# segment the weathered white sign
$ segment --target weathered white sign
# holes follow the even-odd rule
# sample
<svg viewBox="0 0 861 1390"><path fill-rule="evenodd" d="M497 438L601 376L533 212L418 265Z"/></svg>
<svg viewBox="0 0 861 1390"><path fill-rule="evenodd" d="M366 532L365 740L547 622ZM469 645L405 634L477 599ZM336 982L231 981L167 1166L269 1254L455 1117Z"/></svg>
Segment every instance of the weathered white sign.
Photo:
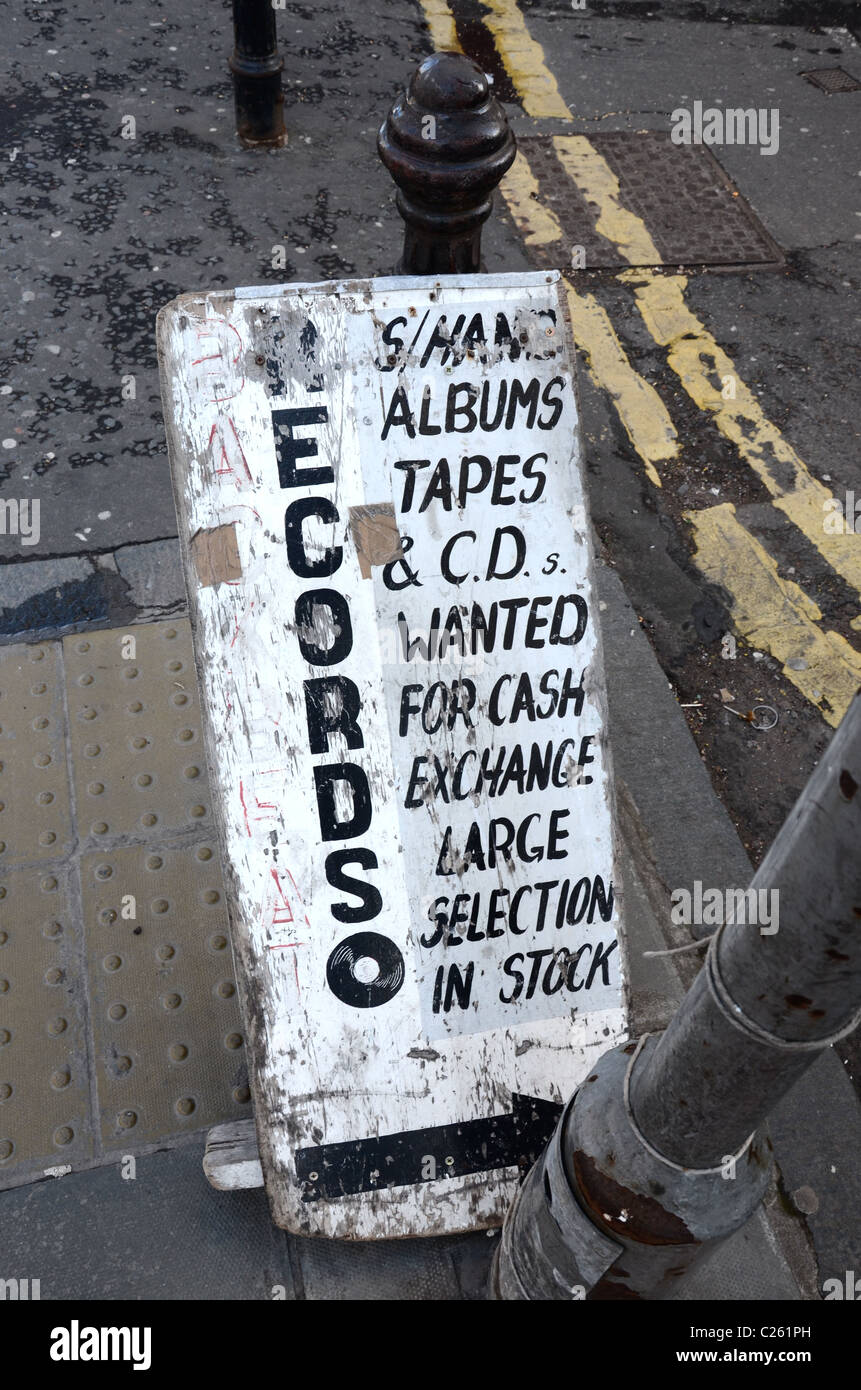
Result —
<svg viewBox="0 0 861 1390"><path fill-rule="evenodd" d="M440 281L396 279L186 295L161 311L159 333L165 410L207 723L209 761L220 827L249 1043L261 1160L274 1219L291 1231L363 1238L462 1230L499 1221L515 1190L519 1170L547 1139L559 1105L623 1028L605 712L571 353L558 276L545 273Z"/></svg>

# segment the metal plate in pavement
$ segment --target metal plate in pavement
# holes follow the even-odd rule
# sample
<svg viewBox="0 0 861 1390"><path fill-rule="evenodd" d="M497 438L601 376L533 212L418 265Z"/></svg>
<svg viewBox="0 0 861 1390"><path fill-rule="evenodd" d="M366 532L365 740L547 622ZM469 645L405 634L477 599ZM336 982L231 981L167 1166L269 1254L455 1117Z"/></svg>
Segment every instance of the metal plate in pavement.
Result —
<svg viewBox="0 0 861 1390"><path fill-rule="evenodd" d="M840 67L810 70L799 74L828 95L843 93L861 90L861 82Z"/></svg>
<svg viewBox="0 0 861 1390"><path fill-rule="evenodd" d="M702 145L677 145L663 132L612 132L589 136L589 142L610 167L619 182L618 202L643 220L660 256L658 265L723 267L782 264L783 255L708 148ZM632 265L597 229L598 211L566 173L553 144L582 140L581 136L521 136L518 144L539 184L539 201L549 207L564 228L562 242L526 244L530 258L543 267L571 267L573 247L581 246L586 271Z"/></svg>

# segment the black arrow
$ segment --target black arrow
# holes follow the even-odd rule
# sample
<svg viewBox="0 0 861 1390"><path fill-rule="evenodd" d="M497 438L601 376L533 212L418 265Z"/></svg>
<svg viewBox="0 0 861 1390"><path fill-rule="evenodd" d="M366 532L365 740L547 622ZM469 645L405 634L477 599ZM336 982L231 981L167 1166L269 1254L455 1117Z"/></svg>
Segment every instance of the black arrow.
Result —
<svg viewBox="0 0 861 1390"><path fill-rule="evenodd" d="M297 1150L295 1154L298 1181L304 1186L303 1201L312 1201L430 1181L517 1165L523 1178L551 1136L563 1107L559 1103L512 1093L512 1113L376 1137Z"/></svg>

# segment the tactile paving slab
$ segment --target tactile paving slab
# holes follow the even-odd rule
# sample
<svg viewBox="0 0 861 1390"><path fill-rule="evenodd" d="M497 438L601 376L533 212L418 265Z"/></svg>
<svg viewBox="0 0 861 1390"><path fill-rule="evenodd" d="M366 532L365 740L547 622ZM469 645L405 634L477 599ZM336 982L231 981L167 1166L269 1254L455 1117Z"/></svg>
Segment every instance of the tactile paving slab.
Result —
<svg viewBox="0 0 861 1390"><path fill-rule="evenodd" d="M42 643L30 646L19 644L0 648L0 873L11 866L65 857L72 847L72 822L65 743L65 721L62 673L58 643Z"/></svg>
<svg viewBox="0 0 861 1390"><path fill-rule="evenodd" d="M23 1164L36 1176L50 1168L87 1161L93 1152L85 1035L85 1010L79 965L80 931L72 920L66 883L58 872L28 867L5 874L0 885L0 1183Z"/></svg>
<svg viewBox="0 0 861 1390"><path fill-rule="evenodd" d="M107 1151L149 1142L166 1134L192 1130L252 1113L219 861L214 842L205 841L139 846L86 854L80 862L102 1142Z"/></svg>
<svg viewBox="0 0 861 1390"><path fill-rule="evenodd" d="M79 634L64 640L70 732L77 819L82 838L101 841L122 835L149 838L200 827L210 813L200 724L196 675L188 621L180 620Z"/></svg>
<svg viewBox="0 0 861 1390"><path fill-rule="evenodd" d="M609 132L588 137L590 142L618 177L620 204L643 219L661 258L656 264L672 266L738 266L783 264L783 255L706 145L675 145L666 132ZM551 137L526 136L518 142L540 187L540 200L552 209L565 234L561 242L527 245L530 256L540 268L566 268L572 265L572 247L583 246L586 270L614 268L631 264L596 229L598 212L564 170ZM579 137L558 136L560 144Z"/></svg>
<svg viewBox="0 0 861 1390"><path fill-rule="evenodd" d="M0 648L0 1073L0 1188L40 1177L53 1168L77 1167L251 1114L243 1031L238 1007L219 859L209 819L207 775L199 724L197 685L188 621L176 620L79 634L57 641Z"/></svg>

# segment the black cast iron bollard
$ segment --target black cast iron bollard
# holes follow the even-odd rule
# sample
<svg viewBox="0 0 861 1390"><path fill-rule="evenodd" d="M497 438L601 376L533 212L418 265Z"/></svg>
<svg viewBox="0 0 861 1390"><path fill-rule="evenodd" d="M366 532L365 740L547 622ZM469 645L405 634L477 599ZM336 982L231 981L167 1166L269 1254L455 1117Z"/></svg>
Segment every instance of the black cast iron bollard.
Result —
<svg viewBox="0 0 861 1390"><path fill-rule="evenodd" d="M516 144L503 109L491 94L485 75L475 63L459 53L442 52L425 59L411 78L406 94L396 100L378 136L378 153L398 186L397 206L406 224L403 255L396 273L409 275L470 274L481 271L481 228L491 211L493 191L515 158Z"/></svg>
<svg viewBox="0 0 861 1390"><path fill-rule="evenodd" d="M666 1032L606 1052L569 1103L545 1154L532 1171L509 1212L494 1267L492 1296L512 1300L664 1298L702 1253L739 1228L755 1210L769 1182L771 1160L762 1122L777 1102L824 1049L858 1025L861 980L861 694L857 697L751 883L751 891L778 891L779 925L775 933L761 934L749 922L721 926L709 944L707 959Z"/></svg>
<svg viewBox="0 0 861 1390"><path fill-rule="evenodd" d="M237 133L242 143L248 146L278 146L284 144L286 139L283 116L283 96L281 84L282 58L278 55L275 12L270 0L233 0L234 50L229 60L234 79Z"/></svg>

